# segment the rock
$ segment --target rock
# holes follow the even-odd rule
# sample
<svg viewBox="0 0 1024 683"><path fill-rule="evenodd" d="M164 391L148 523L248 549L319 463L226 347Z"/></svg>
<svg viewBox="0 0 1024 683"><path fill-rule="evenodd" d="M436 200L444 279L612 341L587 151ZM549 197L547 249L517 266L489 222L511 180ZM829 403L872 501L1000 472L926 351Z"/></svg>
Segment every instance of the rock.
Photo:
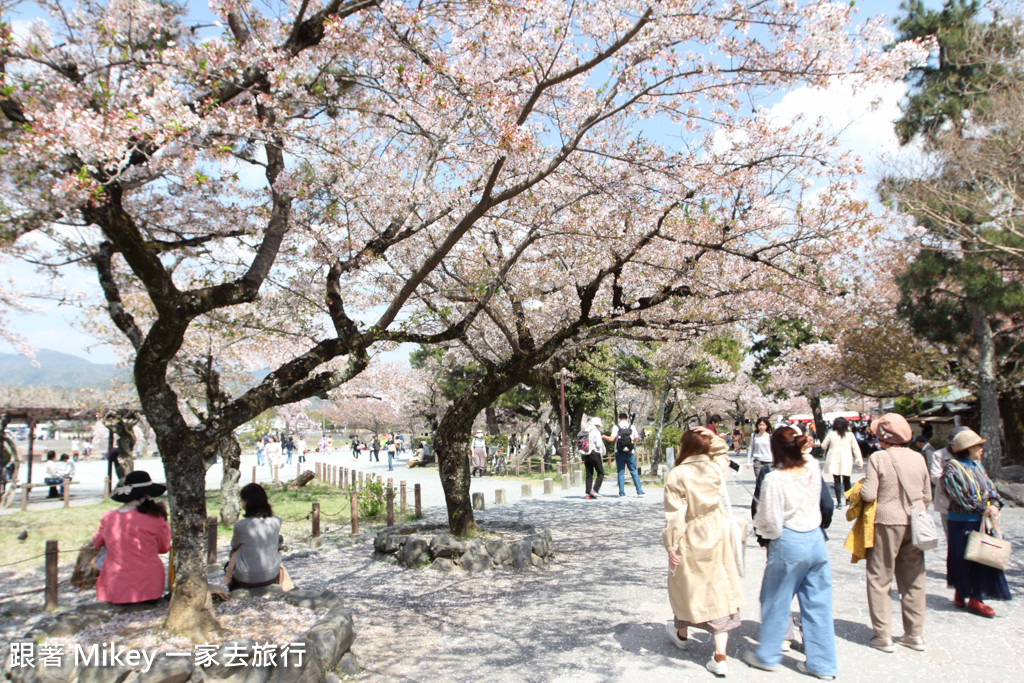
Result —
<svg viewBox="0 0 1024 683"><path fill-rule="evenodd" d="M202 669L204 680L213 681L222 681L226 683L261 683L267 679L269 669L264 667L256 667L250 666L253 660L253 650L255 642L249 639L225 641L218 647L214 659L218 663Z"/></svg>
<svg viewBox="0 0 1024 683"><path fill-rule="evenodd" d="M398 565L399 561L398 557L394 554L389 554L384 557L383 562L392 565Z"/></svg>
<svg viewBox="0 0 1024 683"><path fill-rule="evenodd" d="M430 543L430 552L436 558L449 558L461 555L466 550L466 543L462 540L450 534L442 534L434 537Z"/></svg>
<svg viewBox="0 0 1024 683"><path fill-rule="evenodd" d="M445 557L437 557L430 566L430 569L446 573L449 572L454 571L456 567L452 559Z"/></svg>
<svg viewBox="0 0 1024 683"><path fill-rule="evenodd" d="M347 612L339 609L329 613L327 618L319 622L303 635L311 644L312 654L316 659L321 669L325 671L332 669L342 656L350 647L355 637L352 618Z"/></svg>
<svg viewBox="0 0 1024 683"><path fill-rule="evenodd" d="M354 676L359 673L360 668L356 656L351 652L347 652L340 660L336 668L339 673L346 676Z"/></svg>
<svg viewBox="0 0 1024 683"><path fill-rule="evenodd" d="M516 569L522 569L531 565L532 547L532 543L528 538L510 543L510 550L512 557L513 567Z"/></svg>
<svg viewBox="0 0 1024 683"><path fill-rule="evenodd" d="M344 603L337 594L330 590L326 589L320 593L316 600L316 608L325 608L331 610L344 610Z"/></svg>
<svg viewBox="0 0 1024 683"><path fill-rule="evenodd" d="M293 589L294 590L283 593L283 601L298 607L308 609L315 609L321 594L316 591L311 590Z"/></svg>
<svg viewBox="0 0 1024 683"><path fill-rule="evenodd" d="M484 544L479 538L470 543L466 550L460 558L459 563L463 570L471 573L483 571L490 568L492 564L492 558L488 553Z"/></svg>
<svg viewBox="0 0 1024 683"><path fill-rule="evenodd" d="M1024 506L1024 484L1015 483L999 482L997 485L997 491L1006 501L1012 503L1015 507L1020 507Z"/></svg>
<svg viewBox="0 0 1024 683"><path fill-rule="evenodd" d="M11 662L6 657L2 663L3 670L11 681L15 683L70 683L76 681L79 669L75 658L70 649L66 647L62 648L60 656L48 666L44 664L41 658L45 656L39 645L35 645L33 649L35 656L35 666L15 667L10 666Z"/></svg>
<svg viewBox="0 0 1024 683"><path fill-rule="evenodd" d="M546 563L543 557L539 556L535 554L531 554L531 565L537 567L543 567Z"/></svg>
<svg viewBox="0 0 1024 683"><path fill-rule="evenodd" d="M340 677L336 674L332 672L327 672L321 680L320 683L340 683L341 681Z"/></svg>
<svg viewBox="0 0 1024 683"><path fill-rule="evenodd" d="M80 668L77 679L79 683L120 683L132 675L136 673L131 667L125 666L115 666L111 667L92 664Z"/></svg>
<svg viewBox="0 0 1024 683"><path fill-rule="evenodd" d="M541 534L534 534L527 538L531 543L531 549L533 553L541 557L547 557L550 553L550 544L547 538Z"/></svg>
<svg viewBox="0 0 1024 683"><path fill-rule="evenodd" d="M272 683L318 683L324 674L313 651L313 644L307 637L300 637L291 643L281 646L278 651L277 666L273 668L268 680Z"/></svg>
<svg viewBox="0 0 1024 683"><path fill-rule="evenodd" d="M410 536L396 534L392 534L387 537L384 548L384 552L389 553L397 553L408 540Z"/></svg>
<svg viewBox="0 0 1024 683"><path fill-rule="evenodd" d="M388 536L388 531L382 531L377 534L374 539L374 548L376 552L383 554L386 552L386 544Z"/></svg>
<svg viewBox="0 0 1024 683"><path fill-rule="evenodd" d="M495 566L500 566L511 563L512 555L507 543L499 538L486 542L485 547L488 553L491 557Z"/></svg>
<svg viewBox="0 0 1024 683"><path fill-rule="evenodd" d="M399 559L402 565L409 568L416 568L428 564L431 559L429 550L430 546L429 542L426 538L419 536L410 536L399 553Z"/></svg>
<svg viewBox="0 0 1024 683"><path fill-rule="evenodd" d="M138 683L184 683L192 677L194 666L190 657L169 657L164 653L156 657L151 668L148 672L139 674L134 680Z"/></svg>

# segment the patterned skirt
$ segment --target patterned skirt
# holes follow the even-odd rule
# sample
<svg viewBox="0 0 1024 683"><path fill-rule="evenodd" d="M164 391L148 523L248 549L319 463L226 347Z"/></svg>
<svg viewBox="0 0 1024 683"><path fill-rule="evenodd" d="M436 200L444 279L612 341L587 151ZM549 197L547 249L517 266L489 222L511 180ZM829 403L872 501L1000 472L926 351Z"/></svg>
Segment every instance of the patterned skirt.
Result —
<svg viewBox="0 0 1024 683"><path fill-rule="evenodd" d="M697 623L693 623L675 618L674 620L676 629L689 628L699 628L713 635L733 630L741 625L741 620L738 612L733 614L703 622Z"/></svg>

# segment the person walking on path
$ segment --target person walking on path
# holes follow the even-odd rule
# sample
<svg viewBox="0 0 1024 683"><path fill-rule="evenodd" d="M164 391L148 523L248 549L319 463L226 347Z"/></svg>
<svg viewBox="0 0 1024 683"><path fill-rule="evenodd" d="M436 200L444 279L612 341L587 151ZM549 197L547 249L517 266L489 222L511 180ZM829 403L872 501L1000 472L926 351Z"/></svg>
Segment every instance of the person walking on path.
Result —
<svg viewBox="0 0 1024 683"><path fill-rule="evenodd" d="M397 456L397 443L394 436L387 441L387 449L388 471L393 471L393 461Z"/></svg>
<svg viewBox="0 0 1024 683"><path fill-rule="evenodd" d="M712 414L709 418L709 423L706 428L710 431L717 436L717 428L722 424L722 419L720 415L716 414Z"/></svg>
<svg viewBox="0 0 1024 683"><path fill-rule="evenodd" d="M697 427L685 431L680 440L678 456L666 479L664 492L665 528L661 537L668 556L668 590L674 621L666 625L669 638L682 650L688 646L687 633L689 628L699 628L713 634L714 656L705 666L716 676L723 677L727 674L726 649L729 631L740 626L739 608L743 603L742 589L733 546L733 525L723 506L723 493L729 468L728 448L724 441L705 428Z"/></svg>
<svg viewBox="0 0 1024 683"><path fill-rule="evenodd" d="M933 508L940 513L941 522L948 546L949 541L948 520L948 513L950 505L950 501L941 483L942 477L949 462L953 457L953 443L956 436L970 428L964 426L959 426L952 429L949 433L946 447L937 451L933 455L931 466L929 471L933 490Z"/></svg>
<svg viewBox="0 0 1024 683"><path fill-rule="evenodd" d="M753 467L754 479L758 480L761 469L773 461L771 450L771 428L768 418L761 417L756 420L754 433L752 434L748 449L747 464Z"/></svg>
<svg viewBox="0 0 1024 683"><path fill-rule="evenodd" d="M486 442L482 431L477 431L474 436L471 442L470 450L472 466L471 471L471 476L476 476L479 472L479 476L483 476L486 470L487 461Z"/></svg>
<svg viewBox="0 0 1024 683"><path fill-rule="evenodd" d="M947 585L954 588L954 602L956 606L982 616L991 618L995 616L994 610L984 603L984 599L1010 600L1011 596L1004 571L965 559L967 540L970 531L981 531L983 519L998 527L999 514L1003 501L981 463L984 440L972 430L966 429L955 437L952 444L953 458L949 461L941 482L949 501L948 522Z"/></svg>
<svg viewBox="0 0 1024 683"><path fill-rule="evenodd" d="M644 495L637 469L635 453L636 445L639 441L639 434L635 426L631 425L627 413L619 413L618 422L612 429L609 437L602 436L603 439L615 444L615 458L617 471L618 493L620 497L625 496L625 470L628 469L638 497Z"/></svg>
<svg viewBox="0 0 1024 683"><path fill-rule="evenodd" d="M371 441L372 445L372 449L368 458L368 462L370 457L379 462L380 441L378 436L374 436Z"/></svg>
<svg viewBox="0 0 1024 683"><path fill-rule="evenodd" d="M742 450L744 434L741 425L738 423L734 428L732 432L732 446L738 458Z"/></svg>
<svg viewBox="0 0 1024 683"><path fill-rule="evenodd" d="M599 491L604 479L603 457L606 453L601 430L603 422L600 418L594 417L591 421L590 427L579 436L580 444L580 452L585 469L585 499L595 499L599 497Z"/></svg>
<svg viewBox="0 0 1024 683"><path fill-rule="evenodd" d="M881 417L872 427L881 447L869 460L860 498L864 502L876 501L873 546L867 550L867 599L874 635L869 644L873 648L889 653L894 651L894 640L891 635L892 605L890 590L894 574L900 595L904 635L895 639L900 644L921 652L924 648L923 628L926 606L924 552L913 545L910 524L910 510L923 511L931 501L931 490L928 472L920 454L904 446L912 439L912 430L904 417L894 412Z"/></svg>
<svg viewBox="0 0 1024 683"><path fill-rule="evenodd" d="M798 664L799 670L822 679L833 679L838 669L832 610L832 578L822 525L822 477L816 461L806 455L813 446L813 439L787 427L776 430L771 437L774 460L762 483L754 523L759 536L769 541L767 562L760 592L761 618L757 649L744 653L744 661L756 668L772 671L780 665L783 642L791 625L791 605L794 595L799 599L804 646L807 662Z"/></svg>
<svg viewBox="0 0 1024 683"><path fill-rule="evenodd" d="M824 450L824 476L832 478L837 508L842 508L845 497L845 492L851 488L852 469L855 463L858 469L863 469L863 459L855 437L849 429L848 421L842 417L837 417L833 423L832 430L826 436L820 447Z"/></svg>

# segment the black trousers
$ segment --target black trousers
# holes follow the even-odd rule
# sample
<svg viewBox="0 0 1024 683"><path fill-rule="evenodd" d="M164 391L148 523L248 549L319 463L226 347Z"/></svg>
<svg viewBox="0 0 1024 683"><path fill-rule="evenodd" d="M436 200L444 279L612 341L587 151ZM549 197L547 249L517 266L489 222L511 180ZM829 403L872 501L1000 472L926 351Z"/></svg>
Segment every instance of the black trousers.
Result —
<svg viewBox="0 0 1024 683"><path fill-rule="evenodd" d="M583 457L583 462L585 466L586 476L586 494L592 491L599 492L604 479L604 467L600 453L592 452ZM596 471L596 481L594 481L594 475Z"/></svg>
<svg viewBox="0 0 1024 683"><path fill-rule="evenodd" d="M834 489L837 501L837 507L842 507L844 504L845 497L844 493L851 488L851 477L847 476L833 475L834 485Z"/></svg>

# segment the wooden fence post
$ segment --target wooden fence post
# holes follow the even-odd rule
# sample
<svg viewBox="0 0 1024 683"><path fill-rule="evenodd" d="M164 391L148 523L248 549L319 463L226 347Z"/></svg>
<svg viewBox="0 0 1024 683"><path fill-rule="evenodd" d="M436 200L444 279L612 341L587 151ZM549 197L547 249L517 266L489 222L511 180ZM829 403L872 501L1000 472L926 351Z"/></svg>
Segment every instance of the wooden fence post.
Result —
<svg viewBox="0 0 1024 683"><path fill-rule="evenodd" d="M320 504L317 502L313 502L312 505L311 518L312 522L311 537L311 547L315 548L320 546Z"/></svg>
<svg viewBox="0 0 1024 683"><path fill-rule="evenodd" d="M257 467L253 465L252 472L252 483L256 483L257 471Z"/></svg>
<svg viewBox="0 0 1024 683"><path fill-rule="evenodd" d="M386 491L387 509L387 526L394 526L395 521L394 514L394 488L389 484Z"/></svg>
<svg viewBox="0 0 1024 683"><path fill-rule="evenodd" d="M21 497L21 511L27 511L27 506L29 493L32 485L27 483L22 486Z"/></svg>
<svg viewBox="0 0 1024 683"><path fill-rule="evenodd" d="M207 531L207 560L208 564L217 564L217 517L209 516L206 521Z"/></svg>
<svg viewBox="0 0 1024 683"><path fill-rule="evenodd" d="M402 515L406 515L407 503L407 484L403 479L400 483L400 511Z"/></svg>
<svg viewBox="0 0 1024 683"><path fill-rule="evenodd" d="M418 518L422 516L421 497L421 485L417 482L414 486L414 504L415 516Z"/></svg>
<svg viewBox="0 0 1024 683"><path fill-rule="evenodd" d="M111 491L111 481L109 477L104 478L103 500L105 501L109 500Z"/></svg>
<svg viewBox="0 0 1024 683"><path fill-rule="evenodd" d="M47 540L45 546L45 610L50 611L56 609L58 605L58 541L54 540Z"/></svg>
<svg viewBox="0 0 1024 683"><path fill-rule="evenodd" d="M358 493L355 491L351 491L350 496L351 532L352 536L358 535Z"/></svg>
<svg viewBox="0 0 1024 683"><path fill-rule="evenodd" d="M63 498L64 508L70 508L70 479L67 479L63 487Z"/></svg>

